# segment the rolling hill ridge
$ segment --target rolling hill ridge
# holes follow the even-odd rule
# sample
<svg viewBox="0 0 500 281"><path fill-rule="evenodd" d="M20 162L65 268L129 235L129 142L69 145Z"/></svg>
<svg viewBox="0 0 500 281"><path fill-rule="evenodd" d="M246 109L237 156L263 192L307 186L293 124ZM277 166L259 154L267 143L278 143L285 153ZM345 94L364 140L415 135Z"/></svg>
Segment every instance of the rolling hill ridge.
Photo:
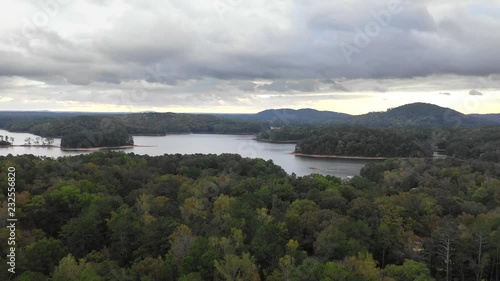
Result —
<svg viewBox="0 0 500 281"><path fill-rule="evenodd" d="M352 115L329 111L320 111L312 109L301 109L297 110L289 109L275 109L267 110L251 115L245 117L246 120L252 120L265 121L284 124L291 123L339 124L356 125L370 127L405 128L419 127L462 126L468 127L479 126L494 126L499 124L494 121L500 122L500 114L472 115L466 115L455 110L427 103L413 103L389 109L384 112L375 112L359 115Z"/></svg>

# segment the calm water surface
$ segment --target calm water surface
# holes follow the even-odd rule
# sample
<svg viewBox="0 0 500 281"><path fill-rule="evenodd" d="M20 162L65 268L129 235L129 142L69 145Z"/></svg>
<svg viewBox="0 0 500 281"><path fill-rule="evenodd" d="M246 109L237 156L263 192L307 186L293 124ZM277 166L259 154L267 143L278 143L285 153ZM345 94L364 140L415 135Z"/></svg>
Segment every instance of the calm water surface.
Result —
<svg viewBox="0 0 500 281"><path fill-rule="evenodd" d="M142 147L135 147L124 151L143 155L147 154L153 156L178 153L183 154L190 154L199 153L208 154L237 153L244 157L259 158L270 160L281 167L289 174L294 173L299 176L315 173L327 175L333 175L344 178L359 174L361 168L371 161L363 160L323 159L299 157L289 154L294 151L295 144L279 144L258 142L253 140L253 136L229 135L203 134L183 134L179 135L155 136L134 136L134 143ZM30 154L41 156L56 157L80 154L90 152L69 152L63 151L58 148L14 147L0 148L0 155L6 155L11 154L15 155ZM14 144L21 145L27 137L35 138L37 136L26 133L13 133L0 129L0 135L7 135L15 138ZM60 139L55 138L54 145L60 145Z"/></svg>

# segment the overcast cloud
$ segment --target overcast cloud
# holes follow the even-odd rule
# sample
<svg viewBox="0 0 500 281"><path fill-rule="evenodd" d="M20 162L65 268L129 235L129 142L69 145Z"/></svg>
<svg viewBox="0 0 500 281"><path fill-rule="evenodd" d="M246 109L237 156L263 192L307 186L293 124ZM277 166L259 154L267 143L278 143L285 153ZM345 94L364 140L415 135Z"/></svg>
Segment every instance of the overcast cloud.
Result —
<svg viewBox="0 0 500 281"><path fill-rule="evenodd" d="M181 111L255 112L267 108L292 107L308 107L352 113L380 110L409 102L428 101L472 112L500 112L500 78L500 1L485 0L463 1L331 0L298 1L294 0L218 0L196 1L179 0L159 1L91 0L83 1L69 0L5 1L0 10L0 110L27 109L114 111L166 110ZM463 97L481 99L473 109L463 105Z"/></svg>

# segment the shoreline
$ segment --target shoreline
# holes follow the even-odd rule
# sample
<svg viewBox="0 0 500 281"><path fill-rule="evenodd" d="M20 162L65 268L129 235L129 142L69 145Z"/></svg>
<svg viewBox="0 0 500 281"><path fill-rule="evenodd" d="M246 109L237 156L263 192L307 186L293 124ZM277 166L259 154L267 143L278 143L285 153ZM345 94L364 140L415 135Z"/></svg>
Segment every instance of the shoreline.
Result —
<svg viewBox="0 0 500 281"><path fill-rule="evenodd" d="M197 133L189 132L170 132L172 133L158 134L131 134L133 137L138 136L143 136L160 137L172 135L205 135L203 134L210 135L231 135L242 136L255 135L255 133L228 133L208 132L195 132Z"/></svg>
<svg viewBox="0 0 500 281"><path fill-rule="evenodd" d="M137 136L141 137L139 136L152 137L161 137L166 135L164 134L129 134L133 137Z"/></svg>
<svg viewBox="0 0 500 281"><path fill-rule="evenodd" d="M340 159L357 160L386 160L390 158L384 157L374 157L354 156L346 156L330 155L310 154L292 152L290 154L301 157L318 158Z"/></svg>
<svg viewBox="0 0 500 281"><path fill-rule="evenodd" d="M232 135L243 136L254 135L257 133L229 133L211 132L198 132L194 133L189 133L192 134L199 135L199 134L216 135Z"/></svg>
<svg viewBox="0 0 500 281"><path fill-rule="evenodd" d="M133 146L128 145L128 146L109 147L101 147L83 148L65 148L61 147L59 148L63 151L97 151L113 149L130 149L139 146L131 145Z"/></svg>
<svg viewBox="0 0 500 281"><path fill-rule="evenodd" d="M287 144L296 144L300 142L299 140L295 140L279 141L268 140L255 138L253 140L260 142L269 143Z"/></svg>
<svg viewBox="0 0 500 281"><path fill-rule="evenodd" d="M151 134L143 133L139 133L135 134L131 133L128 134L134 137L135 136L149 136L153 137L158 136L158 137L172 135L185 135L196 134L194 135L201 134L222 135L238 135L242 136L253 135L260 133L258 132L234 133L212 132L167 132L165 133ZM39 137L44 138L56 138L60 139L64 136L49 136L37 135L29 131L10 131L4 128L0 128L0 130L5 130L5 131L10 133L29 134Z"/></svg>
<svg viewBox="0 0 500 281"><path fill-rule="evenodd" d="M0 148L15 147L28 147L45 148L60 148L59 146L49 145L3 145L5 146L0 146Z"/></svg>
<svg viewBox="0 0 500 281"><path fill-rule="evenodd" d="M8 145L4 146L0 146L0 148L17 147L28 147L41 148L58 148L62 150L63 151L97 151L111 149L130 149L136 147L155 147L157 146L141 145L128 145L124 146L108 147L100 147L80 148L66 148L58 146L52 145Z"/></svg>

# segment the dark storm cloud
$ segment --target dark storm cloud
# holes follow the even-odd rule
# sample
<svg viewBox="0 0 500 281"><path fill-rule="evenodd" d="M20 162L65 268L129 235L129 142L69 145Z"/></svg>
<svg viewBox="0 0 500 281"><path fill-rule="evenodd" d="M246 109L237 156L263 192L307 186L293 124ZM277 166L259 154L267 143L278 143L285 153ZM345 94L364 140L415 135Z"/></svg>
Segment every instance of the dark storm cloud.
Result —
<svg viewBox="0 0 500 281"><path fill-rule="evenodd" d="M476 90L471 90L470 92L469 90L469 95L474 96L482 96L483 94L483 93Z"/></svg>
<svg viewBox="0 0 500 281"><path fill-rule="evenodd" d="M420 3L413 2L416 4L410 5L406 5L402 4L403 9L402 12L394 16L391 25L398 28L402 29L408 32L415 31L433 33L437 33L437 26L436 22L423 2L419 4Z"/></svg>
<svg viewBox="0 0 500 281"><path fill-rule="evenodd" d="M368 45L360 50L360 54L354 54L349 64L339 49L339 42L354 42L359 30L364 31L367 24L377 19L376 15L387 11L387 0L368 3L360 1L345 2L341 1L313 1L308 9L299 12L310 24L304 25L291 14L284 15L290 30L274 29L271 24L263 24L258 32L253 32L252 19L246 19L238 29L227 27L232 24L231 19L219 22L214 11L197 11L195 5L177 4L173 2L168 5L151 7L160 10L135 9L116 19L113 27L94 36L92 49L82 50L61 37L55 30L42 35L45 46L28 48L30 55L47 60L41 66L48 75L61 74L64 64L81 62L82 66L91 61L89 72L100 72L101 65L111 62L127 67L134 65L145 67L150 64L159 63L167 67L175 67L181 74L180 80L206 76L222 79L256 78L279 79L291 79L312 78L322 75L329 77L370 78L423 76L439 72L444 72L471 75L483 75L500 71L500 58L494 54L500 47L500 36L492 33L484 34L475 29L500 26L499 22L484 22L480 17L468 16L462 19L436 19L429 13L428 2L401 2L401 13L391 15L386 27L381 26L380 32L371 38ZM232 13L245 15L243 6L240 12L237 7ZM238 37L239 29L244 35L251 34L248 39ZM330 30L330 38L327 34L320 35L320 30ZM67 80L86 81L74 77ZM102 75L93 75L90 80L96 79ZM166 11L170 6L179 8ZM105 1L97 1L102 5L107 5ZM26 58L19 58L21 65ZM241 23L236 18L234 24ZM455 41L458 37L464 41Z"/></svg>
<svg viewBox="0 0 500 281"><path fill-rule="evenodd" d="M256 85L255 83L247 81L231 81L230 84L236 87L240 90L242 91L251 92L255 91Z"/></svg>
<svg viewBox="0 0 500 281"><path fill-rule="evenodd" d="M199 95L205 91L214 91L199 97L201 101L223 99L236 103L238 99L230 100L233 95L245 98L247 94L257 92L293 93L352 92L354 87L345 80L357 80L362 86L367 79L410 79L441 74L454 74L474 77L500 73L500 58L497 54L500 46L500 19L476 11L500 11L500 3L482 0L474 2L476 9L472 12L469 4L446 0L437 5L434 1L415 1L379 0L370 1L352 0L317 0L306 2L288 0L271 2L262 0L244 1L221 14L209 2L161 1L90 0L73 2L61 8L45 27L38 30L35 35L23 40L10 40L22 37L23 18L31 19L34 12L41 10L38 5L26 3L22 4L31 8L0 30L0 76L22 78L40 81L50 85L59 85L64 81L71 85L86 85L96 91L134 91L133 81L146 81L150 84L163 84L158 91L154 90L152 96L171 95ZM372 83L364 90L385 93L390 91L385 85ZM39 95L50 96L53 92L40 90ZM391 12L390 5L398 4L398 12ZM346 53L342 46L349 46L351 53ZM226 92L219 96L214 92Z"/></svg>
<svg viewBox="0 0 500 281"><path fill-rule="evenodd" d="M271 83L258 86L256 90L262 90L274 92L289 92L293 91L306 92L313 92L318 91L318 85L317 81L312 80L294 81L286 81L278 80L280 81L275 81Z"/></svg>

